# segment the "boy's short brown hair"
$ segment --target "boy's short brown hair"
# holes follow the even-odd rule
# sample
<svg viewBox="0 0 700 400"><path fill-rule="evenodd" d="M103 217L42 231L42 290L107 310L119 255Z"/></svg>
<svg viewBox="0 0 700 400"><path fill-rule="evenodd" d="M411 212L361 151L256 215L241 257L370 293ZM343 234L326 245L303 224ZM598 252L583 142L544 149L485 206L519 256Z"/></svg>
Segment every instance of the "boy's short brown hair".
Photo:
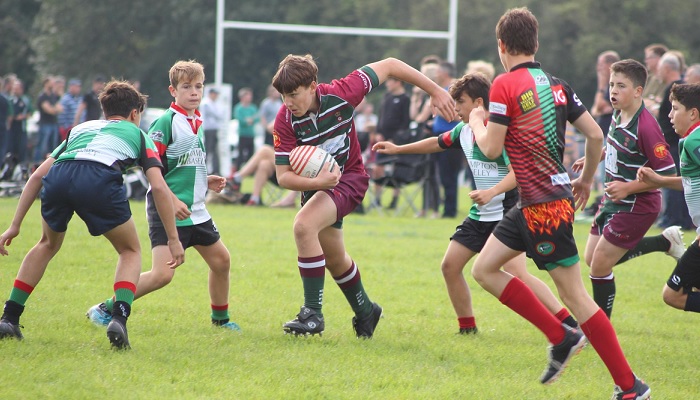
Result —
<svg viewBox="0 0 700 400"><path fill-rule="evenodd" d="M506 49L510 55L534 55L538 47L538 22L535 16L526 7L509 9L499 20L496 27L496 36L505 45Z"/></svg>
<svg viewBox="0 0 700 400"><path fill-rule="evenodd" d="M275 74L272 80L272 85L279 93L284 94L293 93L298 87L308 87L313 82L318 82L318 68L312 56L309 54L302 56L290 54L281 61Z"/></svg>
<svg viewBox="0 0 700 400"><path fill-rule="evenodd" d="M202 64L194 60L182 61L177 61L169 70L169 78L171 86L177 88L178 84L182 82L190 82L198 78L205 79L204 68Z"/></svg>
<svg viewBox="0 0 700 400"><path fill-rule="evenodd" d="M619 73L624 75L631 80L635 88L640 87L644 88L647 78L647 70L645 66L638 61L631 59L625 59L616 62L611 65L610 69L612 73Z"/></svg>
<svg viewBox="0 0 700 400"><path fill-rule="evenodd" d="M482 73L477 72L472 74L466 74L451 85L449 89L449 93L454 100L458 100L465 92L473 101L481 97L483 101L485 110L489 108L489 92L491 84L488 78Z"/></svg>
<svg viewBox="0 0 700 400"><path fill-rule="evenodd" d="M695 108L700 112L700 84L674 84L671 88L669 99L672 101L676 101L682 105L688 110Z"/></svg>
<svg viewBox="0 0 700 400"><path fill-rule="evenodd" d="M98 98L106 118L117 116L128 118L132 110L136 109L143 113L146 104L147 96L140 93L132 84L127 81L115 81L108 82Z"/></svg>

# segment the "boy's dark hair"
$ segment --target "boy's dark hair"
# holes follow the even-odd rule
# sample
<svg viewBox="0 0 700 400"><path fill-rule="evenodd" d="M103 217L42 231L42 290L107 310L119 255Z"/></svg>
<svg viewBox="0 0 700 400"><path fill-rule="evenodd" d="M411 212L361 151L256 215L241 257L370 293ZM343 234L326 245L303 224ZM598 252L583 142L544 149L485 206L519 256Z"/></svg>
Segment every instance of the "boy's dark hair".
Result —
<svg viewBox="0 0 700 400"><path fill-rule="evenodd" d="M610 68L612 73L621 73L631 80L635 88L640 87L644 88L647 78L647 70L645 66L638 61L631 59L623 59L625 60L618 61L612 64Z"/></svg>
<svg viewBox="0 0 700 400"><path fill-rule="evenodd" d="M535 16L526 7L509 9L499 20L496 27L496 37L505 45L506 49L510 55L534 55L538 48L538 22Z"/></svg>
<svg viewBox="0 0 700 400"><path fill-rule="evenodd" d="M272 84L279 93L284 94L293 93L298 87L308 87L313 82L318 82L318 68L312 56L309 54L302 56L290 54L281 61L275 74L272 80Z"/></svg>
<svg viewBox="0 0 700 400"><path fill-rule="evenodd" d="M147 96L142 94L135 89L132 84L127 81L109 81L99 96L99 100L106 118L113 116L119 116L128 118L132 110L136 109L143 113L146 102Z"/></svg>
<svg viewBox="0 0 700 400"><path fill-rule="evenodd" d="M476 100L478 98L482 98L484 104L484 108L488 110L489 104L489 92L491 84L487 77L481 73L466 74L451 85L449 89L449 93L454 100L458 100L465 92L472 100Z"/></svg>
<svg viewBox="0 0 700 400"><path fill-rule="evenodd" d="M669 97L671 101L675 100L682 105L688 110L694 108L700 111L700 84L674 84L671 88L670 95Z"/></svg>

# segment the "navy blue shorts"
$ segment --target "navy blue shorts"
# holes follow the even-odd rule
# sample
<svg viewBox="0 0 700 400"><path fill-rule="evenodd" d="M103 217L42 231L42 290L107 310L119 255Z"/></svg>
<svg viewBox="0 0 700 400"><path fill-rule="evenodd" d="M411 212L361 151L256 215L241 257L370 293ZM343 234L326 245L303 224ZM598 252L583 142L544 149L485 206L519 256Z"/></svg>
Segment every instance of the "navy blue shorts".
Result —
<svg viewBox="0 0 700 400"><path fill-rule="evenodd" d="M184 249L197 245L206 246L212 245L220 239L220 235L217 228L212 219L196 225L177 227L179 239ZM151 248L162 245L167 245L168 240L166 232L162 225L149 226L149 236L151 243Z"/></svg>
<svg viewBox="0 0 700 400"><path fill-rule="evenodd" d="M76 160L78 161L65 161L54 165L43 179L43 188L41 192L41 210L42 216L50 228L56 232L65 232L74 212L85 222L91 235L98 236L111 230L128 221L132 215L124 186L121 172L97 162Z"/></svg>

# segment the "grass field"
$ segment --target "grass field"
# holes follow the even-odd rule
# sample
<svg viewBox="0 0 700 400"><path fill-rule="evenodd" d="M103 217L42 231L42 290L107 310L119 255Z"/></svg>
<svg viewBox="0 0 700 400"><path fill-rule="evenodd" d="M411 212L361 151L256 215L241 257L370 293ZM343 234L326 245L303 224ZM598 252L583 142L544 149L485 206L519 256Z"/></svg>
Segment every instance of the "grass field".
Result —
<svg viewBox="0 0 700 400"><path fill-rule="evenodd" d="M77 217L70 223L65 245L28 301L22 320L25 341L0 340L0 399L91 399L108 397L142 399L260 399L283 398L316 399L608 399L614 386L602 362L590 346L574 359L562 378L552 386L542 386L537 380L546 363L545 336L479 287L467 273L480 333L475 336L458 336L455 316L447 296L439 267L443 252L458 220L428 219L371 214L348 216L344 226L347 249L359 265L369 297L383 306L384 315L372 340L356 340L351 325L352 312L334 281L327 276L324 312L327 327L323 337L298 338L282 335L281 325L296 314L303 300L291 228L295 210L213 205L209 208L232 255L231 313L244 330L239 334L210 327L206 265L192 249L170 285L135 302L129 328L132 351L111 352L104 330L89 323L84 315L88 307L110 296L116 255L105 238L92 238ZM655 399L700 398L700 382L695 375L700 363L696 342L698 316L671 309L663 304L659 293L674 264L668 256L656 252L616 268L617 297L612 321L633 369L651 385ZM31 210L20 235L9 248L10 256L0 258L0 300L6 300L23 256L39 238L40 217L38 201ZM131 203L144 250L149 248L142 202ZM5 229L11 219L17 199L0 199L0 229ZM581 252L587 236L588 224L581 222L575 230ZM529 269L551 285L551 280L529 261ZM462 192L460 215L466 215L467 201ZM143 253L144 268L150 268L150 252Z"/></svg>

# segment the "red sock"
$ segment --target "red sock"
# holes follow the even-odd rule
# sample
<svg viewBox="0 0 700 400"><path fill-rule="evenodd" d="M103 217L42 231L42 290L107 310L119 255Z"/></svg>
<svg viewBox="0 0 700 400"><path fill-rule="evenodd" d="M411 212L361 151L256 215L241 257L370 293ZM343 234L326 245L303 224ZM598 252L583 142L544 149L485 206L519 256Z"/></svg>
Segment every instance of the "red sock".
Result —
<svg viewBox="0 0 700 400"><path fill-rule="evenodd" d="M550 343L555 344L561 343L565 337L565 332L559 320L542 304L529 287L528 287L520 280L514 276L506 286L499 299L503 304L507 306L541 330L547 337Z"/></svg>
<svg viewBox="0 0 700 400"><path fill-rule="evenodd" d="M595 314L586 321L580 325L581 328L591 344L598 354L608 369L615 383L623 390L628 390L633 387L635 380L632 370L625 357L621 348L612 324L601 308Z"/></svg>
<svg viewBox="0 0 700 400"><path fill-rule="evenodd" d="M466 328L472 328L476 327L475 321L475 317L458 317L459 328L461 329Z"/></svg>
<svg viewBox="0 0 700 400"><path fill-rule="evenodd" d="M564 322L564 320L571 316L570 315L569 311L565 308L562 308L560 311L555 314L555 316L560 322Z"/></svg>

